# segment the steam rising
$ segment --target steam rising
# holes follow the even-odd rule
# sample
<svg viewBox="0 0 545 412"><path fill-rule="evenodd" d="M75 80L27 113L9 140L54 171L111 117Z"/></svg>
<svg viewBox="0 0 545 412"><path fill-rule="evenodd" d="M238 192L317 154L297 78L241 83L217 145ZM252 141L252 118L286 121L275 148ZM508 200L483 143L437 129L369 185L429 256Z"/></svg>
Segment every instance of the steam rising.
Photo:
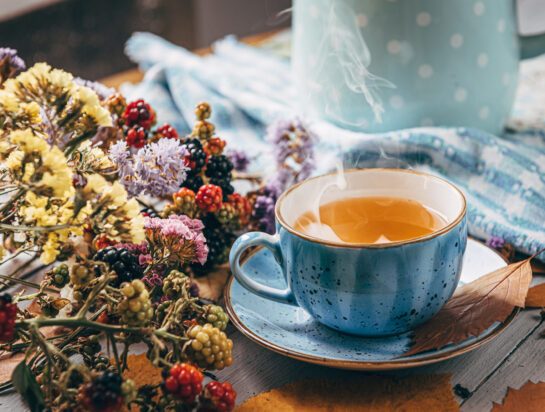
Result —
<svg viewBox="0 0 545 412"><path fill-rule="evenodd" d="M342 92L333 88L325 103L325 112L335 120L346 125L357 127L361 126L365 127L369 122L363 115L365 106L369 106L373 114L375 121L381 123L384 109L379 93L381 88L395 88L394 84L369 72L368 68L371 63L371 54L365 42L358 25L356 13L343 2L329 0L330 5L329 12L324 25L323 36L319 43L316 68L318 72L325 70L331 65L339 69L345 86L352 92L362 97L362 115L355 121L348 120L344 111L351 106L348 101L342 101ZM311 88L319 93L322 89L322 84L313 84Z"/></svg>
<svg viewBox="0 0 545 412"><path fill-rule="evenodd" d="M336 163L336 168L337 172L335 181L325 185L321 188L313 203L311 211L316 218L316 221L310 221L305 225L305 232L311 236L332 241L336 241L341 242L341 240L329 225L322 223L320 213L320 208L322 197L327 190L332 187L336 187L341 191L347 189L347 184L344 173L342 161L338 160Z"/></svg>

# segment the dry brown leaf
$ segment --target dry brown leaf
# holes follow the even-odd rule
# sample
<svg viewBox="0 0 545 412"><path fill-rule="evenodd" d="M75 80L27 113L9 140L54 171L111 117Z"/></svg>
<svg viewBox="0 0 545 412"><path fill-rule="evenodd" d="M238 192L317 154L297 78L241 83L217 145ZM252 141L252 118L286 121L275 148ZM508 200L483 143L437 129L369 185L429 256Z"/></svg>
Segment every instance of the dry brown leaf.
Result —
<svg viewBox="0 0 545 412"><path fill-rule="evenodd" d="M525 305L526 308L538 308L545 307L545 283L531 287L529 290L526 298Z"/></svg>
<svg viewBox="0 0 545 412"><path fill-rule="evenodd" d="M137 387L145 385L154 385L158 384L162 381L161 368L156 367L150 362L145 353L137 355L129 355L127 358L127 363L128 369L124 371L123 375L125 379L131 379L135 382ZM135 405L130 408L130 412L135 411L135 412L141 410ZM122 411L127 411L128 407L124 407Z"/></svg>
<svg viewBox="0 0 545 412"><path fill-rule="evenodd" d="M16 366L24 359L24 352L14 354L10 352L6 351L0 351L0 384L11 380L11 375ZM55 335L57 328L53 326L45 327L40 329L42 333L46 338L51 337Z"/></svg>
<svg viewBox="0 0 545 412"><path fill-rule="evenodd" d="M403 356L410 355L434 349L439 349L450 343L457 343L464 340L472 335L476 336L497 321L502 322L510 315L515 307L524 307L527 293L532 277L530 258L499 269L461 287L457 289L452 297L440 311L432 319L415 329L412 339L413 345Z"/></svg>
<svg viewBox="0 0 545 412"><path fill-rule="evenodd" d="M225 263L213 271L202 277L194 279L194 282L199 286L199 295L200 297L214 301L218 301L222 294L225 285L229 277L230 272L229 269L229 264Z"/></svg>
<svg viewBox="0 0 545 412"><path fill-rule="evenodd" d="M269 411L282 412L319 412L323 411L334 412L348 411L385 412L391 411L432 412L439 411L443 412L458 411L459 407L455 399L450 381L450 374L437 374L435 375L415 375L399 379L392 376L370 375L364 375L355 379L342 380L310 379L296 382L253 397L236 409L237 412Z"/></svg>
<svg viewBox="0 0 545 412"><path fill-rule="evenodd" d="M507 394L503 401L503 404L495 404L491 412L528 412L543 411L545 407L545 382L534 383L529 381L518 390L511 388L510 387Z"/></svg>

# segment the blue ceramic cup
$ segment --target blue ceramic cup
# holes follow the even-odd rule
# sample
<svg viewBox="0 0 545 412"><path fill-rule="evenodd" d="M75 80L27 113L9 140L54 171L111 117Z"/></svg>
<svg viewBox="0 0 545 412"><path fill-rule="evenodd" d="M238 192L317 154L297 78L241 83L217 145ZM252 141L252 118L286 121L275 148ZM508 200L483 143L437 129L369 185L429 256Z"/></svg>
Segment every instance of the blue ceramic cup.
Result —
<svg viewBox="0 0 545 412"><path fill-rule="evenodd" d="M445 180L428 174L396 169L358 169L345 172L347 187L341 191L334 183L337 175L331 174L309 179L291 188L278 199L275 210L277 233L273 236L259 232L246 233L238 238L231 249L230 264L235 278L248 290L265 298L302 307L318 321L332 328L343 332L365 336L382 336L404 332L426 321L439 311L452 295L459 281L467 237L465 198L458 188ZM420 238L381 244L351 244L324 240L296 231L293 226L299 217L313 208L313 203L325 187L329 187L320 197L321 204L348 197L387 196L416 200L441 215L447 223L443 228ZM251 246L263 246L270 249L283 273L288 286L284 291L257 282L241 266L239 261L242 253Z"/></svg>

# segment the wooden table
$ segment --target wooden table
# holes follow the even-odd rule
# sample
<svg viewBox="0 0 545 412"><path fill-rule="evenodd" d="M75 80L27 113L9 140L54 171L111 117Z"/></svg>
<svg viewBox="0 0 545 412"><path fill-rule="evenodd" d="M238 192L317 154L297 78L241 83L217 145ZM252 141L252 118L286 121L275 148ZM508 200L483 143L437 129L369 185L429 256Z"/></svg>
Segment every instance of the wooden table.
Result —
<svg viewBox="0 0 545 412"><path fill-rule="evenodd" d="M452 373L452 386L460 385L468 390L472 394L467 400L457 396L462 411L490 411L493 402L501 402L505 395L508 387L518 388L529 380L536 381L545 380L545 338L540 336L545 327L539 310L523 310L506 330L492 341L471 352L452 359L428 366L384 373L401 377L413 374ZM238 405L252 396L300 379L322 377L332 378L356 376L362 372L338 370L311 364L285 357L264 348L249 340L231 325L228 334L234 343L234 365L215 374L219 379L231 382L238 393L237 400ZM108 78L103 81L108 85L115 87L124 82L139 82L142 78L142 73L135 69ZM18 395L15 394L0 398L0 411L16 411L27 410ZM272 34L268 33L244 39L249 44L259 44ZM541 283L545 278L536 276L533 283ZM200 54L205 54L208 50L199 50Z"/></svg>

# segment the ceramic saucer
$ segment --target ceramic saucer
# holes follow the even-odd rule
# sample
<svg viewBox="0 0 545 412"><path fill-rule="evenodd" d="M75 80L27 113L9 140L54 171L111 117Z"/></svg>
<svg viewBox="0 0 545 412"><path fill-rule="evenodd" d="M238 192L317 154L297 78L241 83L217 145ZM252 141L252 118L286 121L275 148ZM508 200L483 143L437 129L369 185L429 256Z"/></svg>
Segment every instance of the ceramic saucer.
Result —
<svg viewBox="0 0 545 412"><path fill-rule="evenodd" d="M366 338L339 333L317 322L303 309L261 298L245 289L232 277L225 288L225 301L227 310L233 323L248 338L269 349L284 355L304 361L339 368L361 370L381 370L413 367L438 362L467 352L489 341L502 332L518 313L518 308L502 323L497 322L477 336L469 338L457 344L451 344L441 349L399 358L409 348L411 332L384 338ZM507 265L506 261L496 252L478 241L469 238L467 246L460 283L466 283L499 268ZM284 289L286 285L282 274L271 253L266 249L259 249L243 261L245 268L258 282L277 288Z"/></svg>

